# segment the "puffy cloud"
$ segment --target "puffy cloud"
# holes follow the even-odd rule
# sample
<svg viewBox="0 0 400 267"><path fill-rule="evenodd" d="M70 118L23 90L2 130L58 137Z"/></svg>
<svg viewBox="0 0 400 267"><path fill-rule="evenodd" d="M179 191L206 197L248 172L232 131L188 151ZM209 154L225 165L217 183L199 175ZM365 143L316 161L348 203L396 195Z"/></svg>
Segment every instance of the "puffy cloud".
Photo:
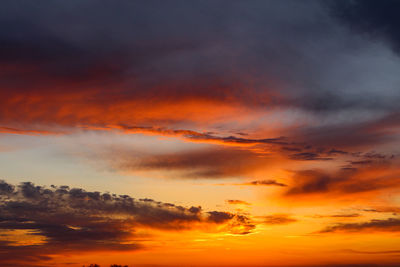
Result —
<svg viewBox="0 0 400 267"><path fill-rule="evenodd" d="M108 193L90 192L82 189L65 186L47 188L35 185L29 182L23 183L16 187L1 180L0 185L0 228L3 236L18 235L23 237L33 244L20 244L13 241L5 241L0 244L0 262L6 263L13 260L16 254L26 254L26 258L18 256L18 260L28 260L35 257L42 258L47 258L52 254L70 251L123 250L135 250L143 248L138 231L144 228L168 231L177 231L193 229L197 227L203 227L212 229L217 225L219 230L234 234L246 234L251 232L255 226L247 216L221 211L204 211L199 207L192 207L188 208L168 203L158 202L151 199L135 199L127 195L117 195ZM36 236L40 240L34 241Z"/></svg>

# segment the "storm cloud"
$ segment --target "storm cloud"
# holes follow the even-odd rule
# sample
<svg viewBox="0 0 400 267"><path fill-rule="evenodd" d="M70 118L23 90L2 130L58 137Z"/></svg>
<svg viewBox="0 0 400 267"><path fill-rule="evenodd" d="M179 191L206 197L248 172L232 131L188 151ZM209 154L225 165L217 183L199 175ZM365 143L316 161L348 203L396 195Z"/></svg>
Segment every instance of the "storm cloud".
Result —
<svg viewBox="0 0 400 267"><path fill-rule="evenodd" d="M157 108L150 103L161 105L165 100L183 104L196 99L215 108L220 105L236 103L240 106L257 106L262 108L274 106L298 108L313 112L352 110L374 109L389 112L395 110L399 95L393 87L399 78L390 69L397 64L383 59L388 52L383 48L364 41L363 36L353 36L335 22L324 5L317 1L298 2L294 1L276 2L254 1L250 4L239 1L203 1L190 4L184 1L165 2L161 1L148 1L144 3L121 1L111 4L106 1L54 1L50 3L37 5L26 1L9 1L2 4L0 36L2 42L1 65L3 70L1 84L6 90L2 91L2 110L1 123L10 124L17 119L23 124L38 123L46 124L53 123L73 126L84 123L92 124L154 122L165 124L172 121L182 121L183 117L170 118L174 114L147 113L140 109ZM125 109L114 106L133 106L143 114L133 120L123 114ZM191 107L184 111L188 114L200 112L209 119L210 115L205 114L207 107L200 109ZM386 80L380 90L380 94L376 94L373 79ZM76 108L91 109L90 114L76 113ZM384 56L378 58L368 53L376 50ZM370 79L363 74L371 72L377 74ZM10 108L24 112L5 113ZM110 12L118 14L118 18L110 19ZM364 62L351 54L363 55ZM26 112L40 106L40 111ZM350 66L353 82L349 83ZM72 24L70 19L71 13L74 17ZM191 120L200 120L197 115ZM225 114L213 114L218 117Z"/></svg>

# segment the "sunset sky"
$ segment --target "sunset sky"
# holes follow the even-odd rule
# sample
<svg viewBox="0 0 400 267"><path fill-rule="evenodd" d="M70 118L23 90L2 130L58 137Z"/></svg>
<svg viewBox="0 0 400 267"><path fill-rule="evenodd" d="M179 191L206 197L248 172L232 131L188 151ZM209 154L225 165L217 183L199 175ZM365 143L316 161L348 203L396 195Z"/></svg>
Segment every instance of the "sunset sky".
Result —
<svg viewBox="0 0 400 267"><path fill-rule="evenodd" d="M121 264L133 267L189 267L400 266L400 190L400 1L382 0L250 0L124 0L116 1L96 0L0 1L0 266L41 267Z"/></svg>

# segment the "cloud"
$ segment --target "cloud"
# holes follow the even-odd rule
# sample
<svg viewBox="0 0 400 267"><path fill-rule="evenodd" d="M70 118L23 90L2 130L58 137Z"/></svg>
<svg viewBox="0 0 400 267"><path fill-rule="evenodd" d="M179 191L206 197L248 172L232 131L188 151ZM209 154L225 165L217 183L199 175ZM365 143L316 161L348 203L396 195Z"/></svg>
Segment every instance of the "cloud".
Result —
<svg viewBox="0 0 400 267"><path fill-rule="evenodd" d="M271 138L257 139L245 138L233 136L217 136L211 133L202 133L191 130L177 130L165 128L131 126L121 125L117 125L113 126L108 126L112 129L114 128L119 129L126 133L141 133L154 134L168 136L173 136L182 137L188 140L195 142L216 143L221 144L241 146L242 145L244 146L272 144L281 145L289 145L284 137ZM105 127L106 130L109 127Z"/></svg>
<svg viewBox="0 0 400 267"><path fill-rule="evenodd" d="M135 1L121 1L112 4L105 1L69 1L55 0L44 4L14 1L3 1L0 13L0 134L50 135L55 134L74 134L83 131L109 131L115 134L140 134L175 137L211 149L187 150L183 141L172 153L153 147L139 155L126 146L109 151L98 142L91 158L104 158L111 169L124 172L157 172L169 177L200 178L247 178L232 185L255 186L271 186L282 191L289 200L318 196L324 199L359 194L377 194L399 190L399 163L395 157L399 139L399 62L397 56L400 47L397 14L398 3L391 1L329 1L330 10L323 1L201 1L197 2ZM136 239L141 230L178 231L200 227L215 227L227 233L246 234L255 228L250 219L243 215L220 211L204 211L198 207L183 207L147 199L138 200L130 197L60 187L49 189L25 183L17 188L0 183L2 224L5 230L38 239L36 244L14 246L13 241L2 242L3 256L29 255L26 251L35 251L34 256L47 258L54 250L63 251L65 243L72 250L80 250L80 245L96 249L131 250L141 249L142 244ZM294 171L292 177L268 178L269 173L283 173L284 167ZM73 151L75 157L81 151Z"/></svg>
<svg viewBox="0 0 400 267"><path fill-rule="evenodd" d="M395 214L400 213L400 207L390 206L375 206L375 207L360 209L363 211L369 212L386 213L393 213Z"/></svg>
<svg viewBox="0 0 400 267"><path fill-rule="evenodd" d="M205 1L195 4L179 3L136 3L122 2L111 6L103 2L71 3L57 1L43 5L22 4L9 1L2 6L0 36L3 48L0 54L2 77L0 124L7 127L37 125L59 125L73 127L83 124L94 126L110 124L167 125L182 123L211 123L236 120L244 116L257 117L254 113L270 108L297 109L318 114L343 111L364 115L365 109L394 111L400 95L391 86L397 83L397 73L391 70L399 66L387 60L385 48L368 45L365 40L342 30L342 26L329 16L324 4L314 1L301 2L293 1L266 3L259 1L248 3L237 1L230 5L223 2ZM68 14L75 14L76 20L71 24ZM376 90L376 82L384 89ZM84 10L94 10L88 15Z"/></svg>
<svg viewBox="0 0 400 267"><path fill-rule="evenodd" d="M293 1L266 4L261 1L247 4L236 1L229 5L212 1L190 4L156 3L134 3L122 2L114 5L91 2L85 3L56 1L45 5L27 4L23 9L19 3L3 3L1 14L0 39L4 49L0 52L1 66L0 120L2 133L31 134L52 134L55 126L79 129L109 128L127 133L140 133L173 136L194 142L202 142L239 147L251 146L272 155L263 157L254 152L237 149L209 150L146 156L133 160L129 151L114 160L112 168L127 171L144 171L181 172L188 178L247 177L276 163L272 158L276 156L311 164L315 161L332 161L338 157L351 155L353 148L373 147L393 141L397 135L399 102L397 64L391 60L389 52L383 47L367 43L364 38L350 34L328 16L322 4L315 1L300 3ZM350 159L348 169L335 172L313 170L296 172L290 185L273 180L261 180L240 184L251 186L274 186L287 188L286 197L315 194L352 194L396 187L398 170L391 166L390 173L364 159ZM300 114L303 120L281 133L289 137L256 138L209 133L210 124L240 121L241 116L249 116L260 125L265 124L265 119L256 120L258 112L276 108ZM350 3L339 3L339 9L342 13L341 21L346 21L360 31L370 31L397 47L397 29L393 10L394 2L377 3L354 1ZM143 227L186 227L186 221L203 223L206 217L221 220L229 215L202 212L201 218L187 210L171 214L160 208L152 218L135 215L135 220L128 222ZM110 240L124 238L124 232L109 233ZM186 219L173 221L171 217L182 216ZM163 216L172 222L156 221ZM154 209L158 204L144 201ZM73 23L67 14L76 14ZM184 129L204 128L204 132ZM51 236L50 230L43 226L44 232ZM359 116L347 118L349 113ZM354 123L360 117L365 120ZM92 231L99 231L94 225Z"/></svg>
<svg viewBox="0 0 400 267"><path fill-rule="evenodd" d="M164 136L181 138L186 141L197 143L205 143L228 146L242 148L247 148L251 151L258 154L273 153L280 154L292 160L308 161L317 160L333 160L335 157L349 154L348 152L335 149L327 149L323 147L313 147L302 142L294 142L283 136L272 138L260 138L262 139L237 137L232 135L228 136L221 136L216 133L202 132L184 129L172 129L163 127L114 125L95 126L87 125L80 125L78 128L84 131L114 131L118 133L131 134L140 134ZM67 134L69 133L64 131L33 130L4 127L0 127L0 133L22 134L31 135L46 135ZM385 158L385 155L370 153L364 157L372 158L376 157ZM300 152L292 154L293 151Z"/></svg>
<svg viewBox="0 0 400 267"><path fill-rule="evenodd" d="M305 194L316 193L320 193L327 192L331 183L335 183L329 175L319 171L311 170L306 171L302 171L296 173L293 179L296 184L287 191L287 195ZM341 180L343 178L337 178Z"/></svg>
<svg viewBox="0 0 400 267"><path fill-rule="evenodd" d="M269 179L267 180L256 180L249 182L244 183L232 184L233 185L239 185L256 186L273 186L286 187L287 185L276 181L276 180Z"/></svg>
<svg viewBox="0 0 400 267"><path fill-rule="evenodd" d="M397 110L371 119L354 122L347 122L337 123L333 125L316 126L302 127L285 136L290 140L296 140L297 143L303 143L311 145L315 148L322 148L330 146L335 148L330 151L344 150L345 153L338 153L341 154L348 154L349 150L353 152L358 149L376 149L376 147L382 144L386 144L396 142L399 128L400 126L399 113ZM321 156L317 154L298 153L299 157L303 156L306 159L319 159ZM329 158L336 153L332 153L330 156L328 151L321 151L327 154L322 154L322 158ZM301 151L304 152L318 153L318 149L317 151Z"/></svg>
<svg viewBox="0 0 400 267"><path fill-rule="evenodd" d="M251 205L251 204L245 201L241 200L226 200L227 203L233 205Z"/></svg>
<svg viewBox="0 0 400 267"><path fill-rule="evenodd" d="M202 227L212 229L218 226L218 230L234 234L248 234L256 227L249 218L243 215L220 211L204 211L199 207L186 208L169 203L158 202L150 199L135 199L127 195L118 195L107 193L89 192L82 189L65 186L47 188L35 185L29 182L23 183L16 187L1 180L0 185L0 230L4 237L20 236L18 240L28 239L33 244L20 244L13 241L5 241L0 244L0 262L7 263L15 258L16 254L26 255L26 257L16 257L20 260L29 260L35 257L46 259L55 254L69 251L132 250L143 249L139 233L141 229L156 229L164 231L179 231Z"/></svg>
<svg viewBox="0 0 400 267"><path fill-rule="evenodd" d="M132 126L107 126L96 130L119 131L128 134L134 134L141 133L153 135L170 136L180 138L186 141L212 144L206 148L166 152L148 151L144 153L139 153L124 146L113 145L100 147L93 152L87 152L87 158L103 160L111 169L126 173L160 171L166 176L171 177L194 178L207 178L250 177L259 172L282 165L297 165L301 164L314 165L319 161L325 161L332 166L342 164L336 167L337 171L329 171L322 176L320 171L299 171L297 176L303 176L293 182L296 188L289 193L305 191L321 191L332 184L339 184L340 179L344 180L351 177L360 176L361 172L374 169L384 171L385 166L390 166L389 170L394 173L398 171L395 166L396 156L392 153L377 152L363 149L358 150L352 149L340 150L332 147L328 139L321 143L318 139L314 140L309 136L306 141L302 139L302 134L288 138L283 137L275 138L247 138L232 136L221 136L216 133L202 132L190 130ZM273 179L267 179L241 183L236 185L261 186L287 186L287 184ZM377 177L371 187L378 186L384 187L384 180ZM365 128L378 128L386 119L382 119L379 123L369 124ZM347 191L357 191L356 186L348 185ZM305 188L299 190L298 186L304 182ZM310 177L310 183L306 183L306 177ZM364 184L366 192L368 184ZM343 177L338 180L334 177ZM321 130L322 136L325 130ZM395 175L387 173L384 175Z"/></svg>
<svg viewBox="0 0 400 267"><path fill-rule="evenodd" d="M332 226L329 226L319 231L318 233L326 233L345 232L352 233L365 232L369 233L378 232L400 232L400 219L396 218L389 218L387 219L374 219L370 221L366 222L354 223L344 223L336 224Z"/></svg>
<svg viewBox="0 0 400 267"><path fill-rule="evenodd" d="M356 218L361 216L360 214L356 213L347 213L342 214L336 214L320 215L314 215L311 217L316 218Z"/></svg>
<svg viewBox="0 0 400 267"><path fill-rule="evenodd" d="M352 30L365 35L372 39L379 39L385 42L396 52L400 52L400 35L398 31L400 24L397 16L397 12L400 8L399 2L395 0L376 1L370 0L357 0L355 1L332 1L330 6L333 14L341 21L350 27Z"/></svg>
<svg viewBox="0 0 400 267"><path fill-rule="evenodd" d="M397 160L392 162L378 162L370 164L360 164L358 168L343 168L339 170L335 170L331 171L315 169L311 170L307 170L295 171L292 177L292 182L285 194L286 196L317 195L345 196L347 195L363 193L379 193L379 191L384 190L394 189L398 188L398 178L399 170L397 167Z"/></svg>
<svg viewBox="0 0 400 267"><path fill-rule="evenodd" d="M297 219L292 218L290 215L286 214L274 214L270 215L257 217L262 219L262 223L270 225L281 225L288 224L292 223L297 222Z"/></svg>
<svg viewBox="0 0 400 267"><path fill-rule="evenodd" d="M177 172L181 174L180 177L189 178L218 178L241 177L250 175L254 172L262 169L276 160L269 157L260 157L258 154L248 150L239 149L228 147L222 148L211 148L173 153L150 155L146 155L142 156L133 151L128 151L124 149L118 150L114 157L106 153L105 158L112 158L111 167L117 170L129 172L140 171L158 171L162 170L164 175L171 177L177 177Z"/></svg>
<svg viewBox="0 0 400 267"><path fill-rule="evenodd" d="M400 254L400 250L388 250L372 251L364 251L348 249L346 250L341 250L344 252L348 252L358 254Z"/></svg>
<svg viewBox="0 0 400 267"><path fill-rule="evenodd" d="M7 134L12 134L31 135L57 135L66 134L66 132L58 131L37 130L31 130L21 129L6 127L0 127L0 133Z"/></svg>
<svg viewBox="0 0 400 267"><path fill-rule="evenodd" d="M324 157L320 157L318 153L304 152L300 153L296 153L291 155L291 158L297 160L307 160L305 161L314 160L331 160L334 158Z"/></svg>

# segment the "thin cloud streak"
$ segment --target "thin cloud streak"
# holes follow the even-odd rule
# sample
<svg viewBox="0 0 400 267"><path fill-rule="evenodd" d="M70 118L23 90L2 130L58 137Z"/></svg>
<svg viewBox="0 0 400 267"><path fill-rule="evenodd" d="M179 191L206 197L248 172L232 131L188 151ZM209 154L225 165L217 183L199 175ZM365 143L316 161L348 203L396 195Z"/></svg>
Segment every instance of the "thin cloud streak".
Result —
<svg viewBox="0 0 400 267"><path fill-rule="evenodd" d="M353 223L344 223L332 225L325 228L317 232L322 234L335 233L368 233L381 232L396 233L400 231L400 218L389 218L387 219L374 219L370 221L365 222Z"/></svg>

